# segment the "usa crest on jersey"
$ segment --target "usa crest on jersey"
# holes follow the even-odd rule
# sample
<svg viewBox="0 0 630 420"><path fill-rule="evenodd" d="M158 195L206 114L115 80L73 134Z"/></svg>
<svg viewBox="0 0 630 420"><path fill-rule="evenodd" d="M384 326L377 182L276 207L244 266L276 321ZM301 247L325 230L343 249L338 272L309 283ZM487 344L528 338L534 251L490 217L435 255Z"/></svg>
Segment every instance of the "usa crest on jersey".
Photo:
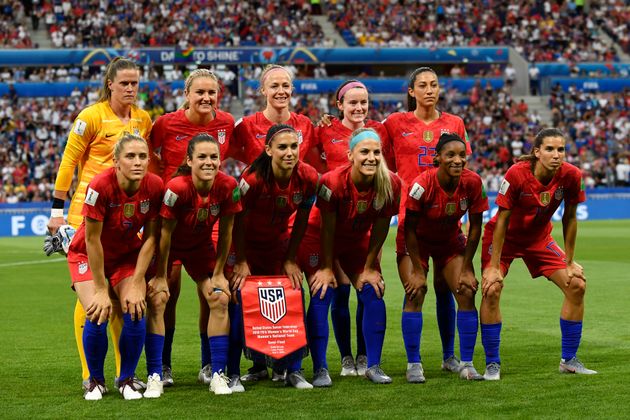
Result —
<svg viewBox="0 0 630 420"><path fill-rule="evenodd" d="M563 187L559 187L555 192L554 194L554 198L559 201L563 199Z"/></svg>
<svg viewBox="0 0 630 420"><path fill-rule="evenodd" d="M303 199L303 196L301 191L294 193L292 199L293 203L297 205L301 203Z"/></svg>
<svg viewBox="0 0 630 420"><path fill-rule="evenodd" d="M266 319L275 324L283 318L286 314L287 308L284 290L283 287L277 286L275 287L264 287L258 288L258 292L260 311L261 315Z"/></svg>
<svg viewBox="0 0 630 420"><path fill-rule="evenodd" d="M218 130L217 133L217 140L220 144L224 144L226 140L226 130Z"/></svg>
<svg viewBox="0 0 630 420"><path fill-rule="evenodd" d="M214 216L216 217L219 214L220 210L220 204L216 203L210 206L210 213Z"/></svg>
<svg viewBox="0 0 630 420"><path fill-rule="evenodd" d="M319 254L310 254L309 257L309 265L314 268L315 266L316 268L319 264Z"/></svg>
<svg viewBox="0 0 630 420"><path fill-rule="evenodd" d="M302 144L303 140L302 130L297 130L298 144Z"/></svg>
<svg viewBox="0 0 630 420"><path fill-rule="evenodd" d="M140 210L141 214L147 214L150 208L150 201L148 200L142 200L140 204Z"/></svg>
<svg viewBox="0 0 630 420"><path fill-rule="evenodd" d="M460 201L460 207L461 211L466 211L468 207L468 199L466 198L462 198Z"/></svg>

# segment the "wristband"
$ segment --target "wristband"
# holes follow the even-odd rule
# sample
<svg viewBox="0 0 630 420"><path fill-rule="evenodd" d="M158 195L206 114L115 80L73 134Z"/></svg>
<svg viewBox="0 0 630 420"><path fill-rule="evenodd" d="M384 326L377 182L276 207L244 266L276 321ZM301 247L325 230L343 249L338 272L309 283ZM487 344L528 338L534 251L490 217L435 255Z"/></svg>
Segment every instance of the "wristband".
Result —
<svg viewBox="0 0 630 420"><path fill-rule="evenodd" d="M64 211L63 208L52 208L51 211L51 218L55 218L62 217L62 219L64 215Z"/></svg>
<svg viewBox="0 0 630 420"><path fill-rule="evenodd" d="M64 207L64 200L62 199L57 198L53 198L52 207L54 209L63 209Z"/></svg>

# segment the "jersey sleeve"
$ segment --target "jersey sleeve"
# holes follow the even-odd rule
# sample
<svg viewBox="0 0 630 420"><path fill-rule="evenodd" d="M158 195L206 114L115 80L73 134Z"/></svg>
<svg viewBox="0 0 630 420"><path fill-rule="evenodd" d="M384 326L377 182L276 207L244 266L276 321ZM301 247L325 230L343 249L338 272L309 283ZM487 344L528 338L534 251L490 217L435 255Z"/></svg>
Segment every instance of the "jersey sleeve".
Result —
<svg viewBox="0 0 630 420"><path fill-rule="evenodd" d="M520 192L520 181L516 172L510 168L507 172L504 179L500 185L496 200L496 204L501 207L507 209L512 209L515 205L518 199Z"/></svg>
<svg viewBox="0 0 630 420"><path fill-rule="evenodd" d="M471 202L469 208L469 214L475 214L482 213L490 208L489 207L487 195L481 179L479 176L474 176L471 181Z"/></svg>
<svg viewBox="0 0 630 420"><path fill-rule="evenodd" d="M424 178L420 175L415 178L412 183L409 189L407 199L405 203L406 210L409 210L419 212L422 210L424 201L424 194L426 190L426 186L421 179Z"/></svg>
<svg viewBox="0 0 630 420"><path fill-rule="evenodd" d="M255 173L252 173L247 170L243 175L239 183L240 196L241 202L242 207L246 209L252 208L260 195L262 187L262 180L259 179Z"/></svg>
<svg viewBox="0 0 630 420"><path fill-rule="evenodd" d="M164 189L164 185L161 179L157 176L152 176L152 174L148 174L147 176L151 176L151 191L152 189L151 198L150 209L147 218L149 220L154 220L158 218L161 206L162 200L162 194Z"/></svg>
<svg viewBox="0 0 630 420"><path fill-rule="evenodd" d="M393 194L393 201L388 204L384 208L381 213L381 217L391 217L398 214L400 209L400 201L402 190L402 180L396 175L390 172Z"/></svg>
<svg viewBox="0 0 630 420"><path fill-rule="evenodd" d="M247 129L247 125L243 118L241 118L235 122L234 127L230 141L228 150L227 154L234 159L239 161L244 162L245 158L243 153L243 149L244 139L248 136Z"/></svg>
<svg viewBox="0 0 630 420"><path fill-rule="evenodd" d="M586 201L585 185L580 172L576 167L575 170L572 170L570 175L572 188L570 188L564 198L566 204L573 205Z"/></svg>
<svg viewBox="0 0 630 420"><path fill-rule="evenodd" d="M68 191L71 185L75 169L84 155L90 144L99 130L97 119L93 116L94 111L90 108L86 108L78 115L73 124L65 147L55 183L55 190Z"/></svg>
<svg viewBox="0 0 630 420"><path fill-rule="evenodd" d="M334 173L335 172L329 172L322 177L317 198L316 205L322 212L335 212L338 207L338 203L340 198L340 188L332 177L327 175Z"/></svg>
<svg viewBox="0 0 630 420"><path fill-rule="evenodd" d="M397 168L393 144L394 132L394 123L391 116L382 121L383 130L385 134L381 138L381 143L383 155L390 170L397 173Z"/></svg>
<svg viewBox="0 0 630 420"><path fill-rule="evenodd" d="M162 115L156 120L150 135L148 143L152 151L159 153L164 141L165 129L167 123L167 119L166 115Z"/></svg>
<svg viewBox="0 0 630 420"><path fill-rule="evenodd" d="M167 183L164 194L159 215L165 219L178 219L179 211L181 205L185 200L185 191L181 184L177 176Z"/></svg>
<svg viewBox="0 0 630 420"><path fill-rule="evenodd" d="M304 200L300 203L299 208L304 209L310 209L315 202L319 181L319 175L315 169L311 167L307 167L305 171L305 179L307 185L305 189L305 195Z"/></svg>
<svg viewBox="0 0 630 420"><path fill-rule="evenodd" d="M106 182L99 182L104 178L99 177L92 181L88 186L84 203L82 210L82 215L101 222L105 219L107 207L107 200L108 190Z"/></svg>
<svg viewBox="0 0 630 420"><path fill-rule="evenodd" d="M225 191L225 195L221 208L220 217L225 216L232 215L238 213L242 211L241 194L239 186L234 178L230 177L226 177Z"/></svg>

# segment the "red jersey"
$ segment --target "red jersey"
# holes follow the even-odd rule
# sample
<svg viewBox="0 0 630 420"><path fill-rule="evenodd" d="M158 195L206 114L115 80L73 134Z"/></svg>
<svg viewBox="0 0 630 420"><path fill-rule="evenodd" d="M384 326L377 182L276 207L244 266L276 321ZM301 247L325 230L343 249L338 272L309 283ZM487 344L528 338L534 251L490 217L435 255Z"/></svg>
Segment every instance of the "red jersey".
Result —
<svg viewBox="0 0 630 420"><path fill-rule="evenodd" d="M201 196L195 188L190 175L178 176L170 180L167 184L161 209L159 215L165 219L176 219L178 223L172 235L172 241L171 248L180 251L190 250L206 246L211 243L213 226L220 217L237 213L241 211L240 194L236 180L228 175L218 172L211 188L207 195Z"/></svg>
<svg viewBox="0 0 630 420"><path fill-rule="evenodd" d="M512 211L505 240L520 243L530 243L545 239L549 236L552 230L551 218L559 206L562 200L571 205L584 202L586 198L580 170L569 163L563 163L550 182L546 185L542 185L532 173L530 162L523 161L512 166L506 173L504 181L501 183L496 200L497 205ZM493 229L496 223L496 215L487 223L487 228Z"/></svg>
<svg viewBox="0 0 630 420"><path fill-rule="evenodd" d="M239 184L244 209L248 210L246 218L246 233L248 243L267 243L271 240L280 240L288 238L290 234L289 221L290 216L299 208L310 208L315 200L319 175L314 168L303 162L298 162L292 173L289 184L286 188L280 188L275 181L271 187L255 173L245 172Z"/></svg>
<svg viewBox="0 0 630 420"><path fill-rule="evenodd" d="M274 124L264 116L263 112L256 112L258 113L239 119L235 125L230 150L230 156L249 165L257 158L264 149L266 136L267 132ZM314 128L310 119L306 116L290 112L290 118L285 124L292 126L297 131L299 146L299 157L302 161L313 144Z"/></svg>
<svg viewBox="0 0 630 420"><path fill-rule="evenodd" d="M394 201L386 205L376 200L376 192L372 189L365 192L359 192L352 181L351 176L352 165L348 164L323 175L316 205L321 212L334 212L336 216L335 240L353 241L370 233L373 223L377 218L390 217L398 213L402 182L398 176L390 172L391 179L394 196ZM308 224L319 229L319 212L312 212Z"/></svg>
<svg viewBox="0 0 630 420"><path fill-rule="evenodd" d="M342 124L342 121L336 118L332 118L330 126L324 127L315 127L314 144L312 145L318 147L325 153L328 172L341 166L345 166L348 162L349 141L353 131ZM372 128L377 132L381 139L382 144L389 144L389 135L382 123L372 120L366 120L365 124L365 128ZM386 157L388 163L390 162L389 157Z"/></svg>
<svg viewBox="0 0 630 420"><path fill-rule="evenodd" d="M164 169L161 175L164 182L168 182L186 158L187 147L194 134L205 133L212 135L218 141L222 160L228 156L228 150L234 128L234 118L227 112L216 110L215 118L206 125L194 125L185 115L185 110L181 109L177 111L160 116L155 122L150 137L150 143L152 150L159 151Z"/></svg>
<svg viewBox="0 0 630 420"><path fill-rule="evenodd" d="M162 180L155 174L147 173L141 182L140 187L134 195L128 196L120 187L116 177L116 168L110 168L92 178L88 186L82 212L83 216L102 222L103 226L101 237L105 263L109 263L139 250L143 244L138 234L147 221L156 219L159 211L163 188ZM85 236L85 219L73 238L70 249L73 253L87 255Z"/></svg>
<svg viewBox="0 0 630 420"><path fill-rule="evenodd" d="M424 172L414 179L410 187L406 203L406 209L419 212L420 218L416 232L420 241L432 244L439 244L456 237L461 231L461 224L460 220L465 213L474 214L482 213L489 208L487 196L480 176L474 172L467 169L463 169L457 189L449 196L440 186L437 176L438 167Z"/></svg>
<svg viewBox="0 0 630 420"><path fill-rule="evenodd" d="M386 157L393 156L395 170L408 186L422 172L433 167L433 158L436 154L435 148L442 133L455 133L465 140L467 154L472 153L463 121L460 117L441 111L439 118L429 124L425 124L416 117L413 112L399 112L389 116L382 122L388 132L389 136L383 144L383 152Z"/></svg>

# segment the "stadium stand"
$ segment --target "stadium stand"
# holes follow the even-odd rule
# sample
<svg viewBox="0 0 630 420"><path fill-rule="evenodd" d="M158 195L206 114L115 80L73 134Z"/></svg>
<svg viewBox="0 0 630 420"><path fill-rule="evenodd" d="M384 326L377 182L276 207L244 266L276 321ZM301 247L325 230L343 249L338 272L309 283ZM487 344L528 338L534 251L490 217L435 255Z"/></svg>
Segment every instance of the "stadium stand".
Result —
<svg viewBox="0 0 630 420"><path fill-rule="evenodd" d="M21 1L7 1L0 4L0 48L13 48L17 49L26 48L32 48L33 44L30 33L25 24L25 11Z"/></svg>

